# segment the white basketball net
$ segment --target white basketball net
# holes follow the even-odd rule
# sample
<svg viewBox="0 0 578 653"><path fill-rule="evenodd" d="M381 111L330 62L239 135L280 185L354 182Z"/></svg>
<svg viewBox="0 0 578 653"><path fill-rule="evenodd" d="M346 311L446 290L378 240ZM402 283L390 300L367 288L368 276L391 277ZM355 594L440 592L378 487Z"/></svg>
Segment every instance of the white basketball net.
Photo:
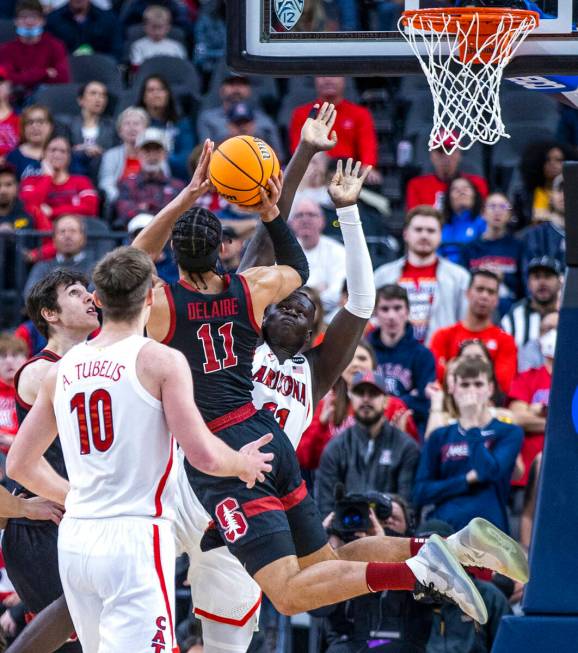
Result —
<svg viewBox="0 0 578 653"><path fill-rule="evenodd" d="M502 120L499 93L503 71L527 35L537 27L537 19L531 14L521 19L506 11L497 23L495 33L485 34L480 32L480 14L474 13L461 22L450 14L438 15L435 20L427 15L414 14L400 19L398 28L417 57L429 83L434 102L433 125L428 144L430 150L441 147L449 154L458 149L467 150L476 142L493 145L502 137L509 138ZM463 56L467 45L469 55ZM425 53L420 45L425 44Z"/></svg>

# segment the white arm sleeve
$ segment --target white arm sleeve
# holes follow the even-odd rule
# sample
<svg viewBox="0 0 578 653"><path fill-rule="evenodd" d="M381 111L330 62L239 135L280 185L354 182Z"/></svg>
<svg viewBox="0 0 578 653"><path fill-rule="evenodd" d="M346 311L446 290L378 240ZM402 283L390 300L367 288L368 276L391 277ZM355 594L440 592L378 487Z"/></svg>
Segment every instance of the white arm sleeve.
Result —
<svg viewBox="0 0 578 653"><path fill-rule="evenodd" d="M344 242L346 255L345 260L348 300L344 308L352 314L363 319L369 319L374 311L376 292L372 264L364 235L357 205L353 205L337 209L337 214Z"/></svg>

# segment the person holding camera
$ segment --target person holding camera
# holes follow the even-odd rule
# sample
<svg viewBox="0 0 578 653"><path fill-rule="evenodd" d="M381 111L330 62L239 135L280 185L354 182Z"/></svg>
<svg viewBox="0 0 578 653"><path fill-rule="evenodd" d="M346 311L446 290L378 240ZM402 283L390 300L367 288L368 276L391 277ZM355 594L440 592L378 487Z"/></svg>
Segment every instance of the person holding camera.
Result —
<svg viewBox="0 0 578 653"><path fill-rule="evenodd" d="M508 531L507 503L510 492L510 483L516 460L522 446L523 432L519 426L502 422L491 416L490 402L494 389L491 366L483 359L467 359L459 362L454 371L454 386L452 394L458 414L457 422L434 430L424 444L415 483L413 499L416 506L434 505L428 517L442 520L459 530L476 517L482 517L504 531Z"/></svg>
<svg viewBox="0 0 578 653"><path fill-rule="evenodd" d="M430 635L433 613L430 603L416 602L410 592L400 591L385 591L361 597L316 611L315 616L324 617L322 624L323 637L328 646L326 653L357 653L386 651L390 653L424 653ZM338 548L351 541L371 536L388 536L410 537L414 530L414 515L409 503L399 495L389 495L374 491L358 494L342 495L343 486L338 486L335 508L325 519L324 524L328 530L332 546Z"/></svg>
<svg viewBox="0 0 578 653"><path fill-rule="evenodd" d="M371 490L398 494L407 499L411 496L414 478L419 459L419 447L413 439L389 423L384 416L384 410L387 399L386 380L380 375L373 372L355 374L351 388L351 399L354 418L354 424L332 439L322 454L316 481L316 499L323 518L334 508L334 489L338 483L343 483L347 492L361 493Z"/></svg>

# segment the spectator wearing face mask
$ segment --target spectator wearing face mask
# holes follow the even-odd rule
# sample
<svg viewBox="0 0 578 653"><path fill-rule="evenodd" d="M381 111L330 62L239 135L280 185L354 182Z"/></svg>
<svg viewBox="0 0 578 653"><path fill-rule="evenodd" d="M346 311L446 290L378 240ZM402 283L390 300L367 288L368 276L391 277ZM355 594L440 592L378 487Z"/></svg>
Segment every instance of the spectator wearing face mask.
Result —
<svg viewBox="0 0 578 653"><path fill-rule="evenodd" d="M65 45L58 39L44 31L45 21L43 9L39 0L19 0L16 6L15 13L16 39L7 42L0 47L0 64L6 68L9 76L22 99L28 97L42 84L51 84L66 83L70 81L70 76L67 55Z"/></svg>
<svg viewBox="0 0 578 653"><path fill-rule="evenodd" d="M526 486L531 465L537 455L543 450L546 424L552 378L552 372L557 336L557 328L553 327L543 331L539 339L539 344L544 362L540 367L530 369L518 375L514 380L508 394L509 398L509 406L513 413L515 420L524 430L524 440L521 453L524 466L524 473L521 479L514 481L515 485Z"/></svg>

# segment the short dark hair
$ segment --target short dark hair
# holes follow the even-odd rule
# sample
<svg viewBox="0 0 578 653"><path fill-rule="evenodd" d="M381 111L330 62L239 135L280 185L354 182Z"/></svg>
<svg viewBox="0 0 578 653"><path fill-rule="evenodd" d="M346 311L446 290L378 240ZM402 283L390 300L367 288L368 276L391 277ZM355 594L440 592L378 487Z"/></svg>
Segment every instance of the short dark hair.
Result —
<svg viewBox="0 0 578 653"><path fill-rule="evenodd" d="M433 206L429 205L418 205L407 212L404 222L405 227L409 226L412 220L417 216L432 217L436 219L440 225L440 228L444 223L444 219L442 213L437 209Z"/></svg>
<svg viewBox="0 0 578 653"><path fill-rule="evenodd" d="M472 270L469 284L468 288L472 287L474 282L477 277L483 277L494 280L499 287L501 281L500 277L496 273L491 270L483 268L478 268L473 270Z"/></svg>
<svg viewBox="0 0 578 653"><path fill-rule="evenodd" d="M41 14L44 17L44 11L40 0L19 0L16 5L14 12L14 16L17 17L21 12L25 11L29 11Z"/></svg>
<svg viewBox="0 0 578 653"><path fill-rule="evenodd" d="M99 298L102 303L103 318L113 321L129 321L137 317L142 309L148 290L152 287L154 268L151 258L141 250L129 246L119 247L108 253L97 265L93 273L93 280Z"/></svg>
<svg viewBox="0 0 578 653"><path fill-rule="evenodd" d="M88 86L94 83L100 84L100 85L104 87L108 95L108 89L105 83L101 81L96 79L92 79L92 80L82 83L79 87L77 93L77 98L82 98Z"/></svg>
<svg viewBox="0 0 578 653"><path fill-rule="evenodd" d="M406 289L396 284L387 284L376 290L376 307L380 300L399 300L403 301L408 309L410 308L408 295Z"/></svg>
<svg viewBox="0 0 578 653"><path fill-rule="evenodd" d="M16 169L14 166L8 163L4 163L0 165L0 176L3 175L9 175L14 178L15 181L18 182L18 177Z"/></svg>
<svg viewBox="0 0 578 653"><path fill-rule="evenodd" d="M60 307L58 303L58 289L61 287L67 288L74 284L79 283L88 288L88 278L82 273L77 271L58 268L36 283L30 291L26 300L26 309L29 316L40 333L47 339L50 337L50 327L44 318L41 313L43 309L60 312Z"/></svg>
<svg viewBox="0 0 578 653"><path fill-rule="evenodd" d="M471 214L474 219L482 213L483 197L473 182L466 177L458 176L453 179L449 184L447 190L444 195L443 206L442 210L444 222L451 222L453 214L451 206L451 200L450 193L452 185L457 181L465 181L470 187L473 193L474 199L473 205L471 210Z"/></svg>
<svg viewBox="0 0 578 653"><path fill-rule="evenodd" d="M494 375L493 374L493 369L490 363L486 361L477 358L475 359L464 359L459 362L453 372L455 378L468 379L476 378L481 375L485 375L489 382L493 382Z"/></svg>

